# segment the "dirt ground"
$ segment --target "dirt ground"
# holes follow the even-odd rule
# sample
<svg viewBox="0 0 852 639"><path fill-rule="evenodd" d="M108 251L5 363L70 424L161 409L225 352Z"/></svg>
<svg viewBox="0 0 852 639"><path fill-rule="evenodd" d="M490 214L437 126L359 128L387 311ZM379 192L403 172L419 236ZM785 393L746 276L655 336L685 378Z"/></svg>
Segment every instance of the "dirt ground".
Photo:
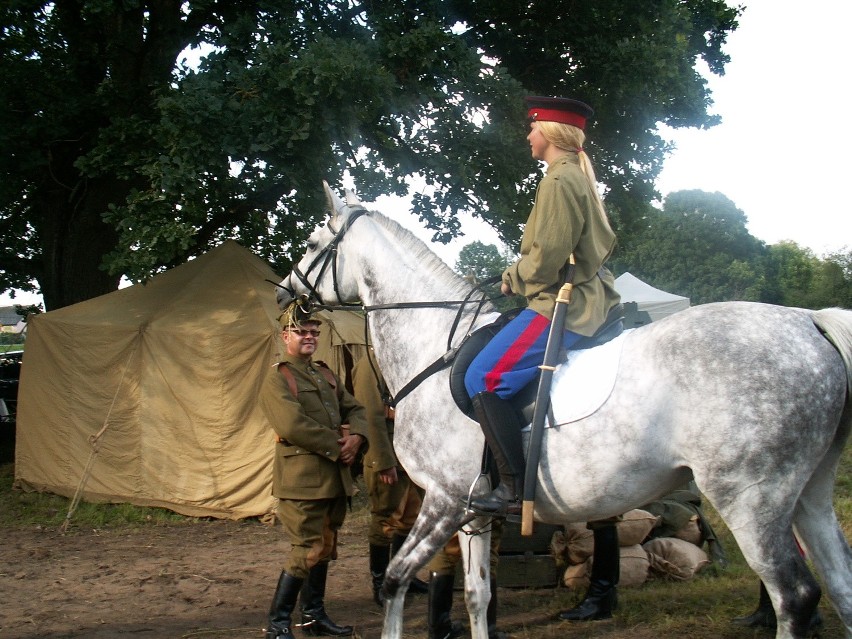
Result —
<svg viewBox="0 0 852 639"><path fill-rule="evenodd" d="M144 526L134 531L74 529L65 534L38 526L3 529L0 562L0 639L15 639L202 638L261 638L268 606L289 545L280 526L271 526L255 520L238 522L213 520L162 526ZM338 560L331 567L325 606L334 622L356 626L356 639L378 639L384 616L372 599L365 533L366 522L351 518L340 532ZM501 624L516 639L570 637L630 637L634 639L658 639L656 634L633 626L629 630L617 623L589 634L581 628L567 629L541 610L542 600L559 607L574 602L565 588L521 589L499 588ZM410 594L406 600L404 637L426 637L426 596ZM457 590L453 612L454 618L466 621L462 593Z"/></svg>
<svg viewBox="0 0 852 639"><path fill-rule="evenodd" d="M3 529L0 562L0 639L107 639L119 637L159 638L261 638L269 603L289 545L281 528L254 521L233 522L216 520L164 526L146 526L134 531L73 529L65 534L41 527ZM363 522L352 521L341 530L338 560L331 564L325 607L335 622L354 625L358 639L376 639L381 635L382 610L373 602ZM426 596L410 595L406 600L405 637L426 637ZM515 622L547 623L546 619L517 610L512 614ZM464 618L463 594L457 591L453 616Z"/></svg>
<svg viewBox="0 0 852 639"><path fill-rule="evenodd" d="M0 639L107 639L129 637L144 639L261 638L268 606L289 544L281 528L256 521L231 522L214 520L162 526L150 525L131 531L71 529L67 534L37 526L2 529L0 564ZM499 626L514 639L574 639L595 637L606 639L657 639L661 637L748 638L768 639L771 633L738 629L727 622L735 612L744 613L753 608L754 580L737 589L719 579L718 590L704 615L682 615L687 589L676 585L668 591L623 590L614 622L579 624L553 622L553 613L574 603L578 596L562 588L521 589L499 588ZM326 607L333 621L356 626L356 639L377 639L381 633L383 614L373 601L369 576L364 522L353 521L344 526L339 541L339 557L330 570ZM404 638L426 637L426 596L411 595L406 598ZM826 609L827 623L819 637L842 637L838 620ZM455 619L466 620L462 593L457 590L453 613ZM649 622L649 607L671 620L671 625ZM721 617L722 624L706 623L713 617Z"/></svg>
<svg viewBox="0 0 852 639"><path fill-rule="evenodd" d="M11 639L84 637L94 639L126 636L144 638L261 637L266 613L289 544L280 528L256 522L203 521L186 525L146 527L134 532L96 531L72 531L64 535L54 530L4 529L0 565L0 637ZM340 540L339 560L332 564L325 604L335 622L354 624L362 637L379 637L382 619L381 612L372 600L364 537L345 530ZM406 615L422 624L426 597L410 597Z"/></svg>

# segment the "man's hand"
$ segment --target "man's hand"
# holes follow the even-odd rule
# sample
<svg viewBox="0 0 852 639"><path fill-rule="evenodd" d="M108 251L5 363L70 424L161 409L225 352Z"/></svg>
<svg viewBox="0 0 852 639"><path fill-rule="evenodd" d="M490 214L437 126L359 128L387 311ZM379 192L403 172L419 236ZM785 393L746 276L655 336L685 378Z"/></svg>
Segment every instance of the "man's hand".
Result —
<svg viewBox="0 0 852 639"><path fill-rule="evenodd" d="M511 296L514 294L509 284L505 282L501 282L501 293L505 296Z"/></svg>
<svg viewBox="0 0 852 639"><path fill-rule="evenodd" d="M380 482L388 485L392 485L398 482L398 473L395 466L379 471L379 478Z"/></svg>
<svg viewBox="0 0 852 639"><path fill-rule="evenodd" d="M340 462L347 466L352 465L365 439L362 435L356 434L345 435L336 441L341 447L339 459Z"/></svg>

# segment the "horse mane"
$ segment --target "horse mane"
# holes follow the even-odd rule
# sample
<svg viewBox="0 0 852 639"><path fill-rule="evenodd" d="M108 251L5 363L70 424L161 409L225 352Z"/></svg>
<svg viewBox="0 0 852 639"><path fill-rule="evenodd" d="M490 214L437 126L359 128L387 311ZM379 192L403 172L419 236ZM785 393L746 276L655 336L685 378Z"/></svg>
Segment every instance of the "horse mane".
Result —
<svg viewBox="0 0 852 639"><path fill-rule="evenodd" d="M417 258L420 262L430 273L434 281L447 286L452 294L464 296L471 291L472 284L454 271L433 251L429 248L427 244L418 238L410 231L394 220L375 210L369 210L368 215L376 221L390 233L394 236L399 245L406 249Z"/></svg>

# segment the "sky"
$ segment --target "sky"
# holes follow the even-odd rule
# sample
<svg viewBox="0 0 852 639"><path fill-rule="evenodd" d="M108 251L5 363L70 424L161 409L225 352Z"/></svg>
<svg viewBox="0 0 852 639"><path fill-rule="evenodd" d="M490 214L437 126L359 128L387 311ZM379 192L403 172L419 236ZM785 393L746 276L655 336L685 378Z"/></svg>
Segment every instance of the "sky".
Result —
<svg viewBox="0 0 852 639"><path fill-rule="evenodd" d="M696 189L724 194L747 216L749 233L768 244L790 239L819 255L852 247L852 205L845 187L850 172L845 163L852 154L852 110L848 97L852 58L848 28L852 21L852 3L847 0L749 0L738 29L729 37L723 49L731 58L723 77L707 76L714 102L710 112L720 115L723 123L707 131L688 129L665 133L677 149L667 158L656 186L663 196L675 190ZM465 235L449 245L433 245L435 252L453 267L460 248L473 241L500 245L496 233L484 223L466 217L461 224ZM379 199L372 207L398 220L427 242L430 236L405 209L405 200ZM20 293L13 303L41 302L40 297ZM0 296L0 305L11 304L8 295Z"/></svg>

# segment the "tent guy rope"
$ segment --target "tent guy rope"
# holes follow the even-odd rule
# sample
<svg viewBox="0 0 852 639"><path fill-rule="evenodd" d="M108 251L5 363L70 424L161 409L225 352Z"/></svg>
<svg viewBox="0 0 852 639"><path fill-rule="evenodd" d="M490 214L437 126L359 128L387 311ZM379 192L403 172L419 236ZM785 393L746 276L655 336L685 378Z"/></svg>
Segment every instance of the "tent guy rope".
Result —
<svg viewBox="0 0 852 639"><path fill-rule="evenodd" d="M101 428L97 433L89 436L88 440L92 449L85 466L79 483L71 500L67 514L60 528L60 532L63 534L67 531L71 518L76 510L81 500L83 491L88 480L97 454L99 450L99 441L108 429L110 417L123 384L132 359L136 352L139 342L137 341L129 354L120 379L108 411Z"/></svg>

